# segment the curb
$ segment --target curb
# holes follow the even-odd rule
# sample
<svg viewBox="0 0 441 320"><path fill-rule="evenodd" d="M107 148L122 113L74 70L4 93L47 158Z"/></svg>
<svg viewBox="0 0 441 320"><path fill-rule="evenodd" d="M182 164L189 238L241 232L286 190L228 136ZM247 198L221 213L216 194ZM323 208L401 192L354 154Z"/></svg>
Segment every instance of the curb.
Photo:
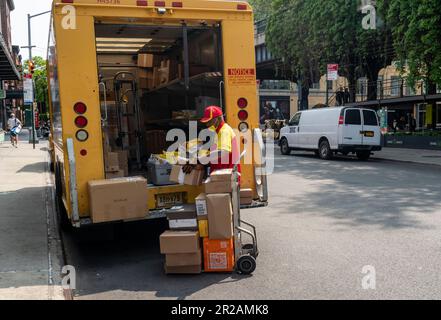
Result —
<svg viewBox="0 0 441 320"><path fill-rule="evenodd" d="M48 254L48 260L49 268L48 277L49 279L48 284L50 288L51 295L48 300L73 300L73 295L70 289L64 289L62 286L62 277L61 273L62 267L66 265L66 258L64 250L62 234L59 228L57 212L55 206L55 194L53 176L50 171L50 157L47 151L45 164L46 174L46 190L45 195L46 207Z"/></svg>
<svg viewBox="0 0 441 320"><path fill-rule="evenodd" d="M420 162L408 160L401 160L386 158L377 157L373 156L375 157L371 157L371 159L380 160L382 161L397 162L405 164L412 164L428 166L432 166L437 168L441 168L441 163L439 164L430 163Z"/></svg>

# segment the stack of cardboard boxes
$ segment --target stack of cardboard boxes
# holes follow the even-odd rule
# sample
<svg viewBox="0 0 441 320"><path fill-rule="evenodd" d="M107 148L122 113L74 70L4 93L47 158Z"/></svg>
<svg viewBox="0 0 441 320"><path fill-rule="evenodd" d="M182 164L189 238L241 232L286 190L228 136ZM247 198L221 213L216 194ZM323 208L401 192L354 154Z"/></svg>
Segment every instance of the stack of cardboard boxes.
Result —
<svg viewBox="0 0 441 320"><path fill-rule="evenodd" d="M138 54L138 85L140 89L146 89L150 90L154 88L154 71L155 63L157 60L154 55L150 54Z"/></svg>
<svg viewBox="0 0 441 320"><path fill-rule="evenodd" d="M160 237L160 246L161 254L165 254L165 272L168 274L196 274L201 273L201 264L202 260L201 256L200 239L198 231L181 231L171 230L169 231L165 231Z"/></svg>
<svg viewBox="0 0 441 320"><path fill-rule="evenodd" d="M205 193L197 196L197 208L200 215L199 225L202 230L206 229L205 225L208 224L208 235L203 238L203 245L204 267L205 272L232 272L235 264L234 251L233 213L232 204L232 169L214 171L204 183ZM202 219L205 209L207 219Z"/></svg>
<svg viewBox="0 0 441 320"><path fill-rule="evenodd" d="M128 176L128 151L122 150L111 151L110 147L106 146L104 149L105 170L106 178L107 179L119 178Z"/></svg>

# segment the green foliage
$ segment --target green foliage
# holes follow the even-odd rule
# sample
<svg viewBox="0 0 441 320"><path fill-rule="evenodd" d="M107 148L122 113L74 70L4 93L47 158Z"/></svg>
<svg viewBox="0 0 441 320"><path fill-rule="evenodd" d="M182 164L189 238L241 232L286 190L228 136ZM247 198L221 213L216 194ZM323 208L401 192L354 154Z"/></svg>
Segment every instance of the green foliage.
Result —
<svg viewBox="0 0 441 320"><path fill-rule="evenodd" d="M267 3L270 1L264 0L249 0L249 2L252 6L254 11L254 15L255 21L259 21L268 18L270 11L271 6Z"/></svg>
<svg viewBox="0 0 441 320"><path fill-rule="evenodd" d="M383 18L381 27L376 30L363 30L362 25L363 14L358 10L358 1L350 0L273 0L267 30L267 44L274 55L282 60L292 72L304 78L314 82L318 81L319 77L326 72L326 64L331 63L338 63L340 67L340 74L347 77L351 84L352 91L355 91L356 81L358 77L366 75L369 81L375 83L379 70L390 62L393 54L389 44L390 32ZM376 97L376 84L372 88Z"/></svg>
<svg viewBox="0 0 441 320"><path fill-rule="evenodd" d="M47 101L48 87L47 77L46 70L46 60L36 55L33 59L35 66L33 77L35 85L35 101L38 102L44 103ZM24 72L29 74L28 65L28 59L24 63Z"/></svg>
<svg viewBox="0 0 441 320"><path fill-rule="evenodd" d="M380 0L379 5L384 8L392 29L394 46L396 50L398 62L403 74L407 65L409 73L408 79L412 86L416 80L426 80L429 87L429 93L435 93L435 84L441 85L441 12L440 14L441 0L435 0L413 1L403 0Z"/></svg>

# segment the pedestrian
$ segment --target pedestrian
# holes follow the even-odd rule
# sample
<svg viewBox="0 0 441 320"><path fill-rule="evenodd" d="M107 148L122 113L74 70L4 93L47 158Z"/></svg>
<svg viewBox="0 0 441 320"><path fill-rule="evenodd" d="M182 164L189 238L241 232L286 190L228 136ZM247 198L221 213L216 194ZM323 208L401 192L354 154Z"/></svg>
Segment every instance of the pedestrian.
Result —
<svg viewBox="0 0 441 320"><path fill-rule="evenodd" d="M350 101L350 93L348 88L346 86L344 93L344 104L348 104Z"/></svg>
<svg viewBox="0 0 441 320"><path fill-rule="evenodd" d="M415 132L416 128L416 120L413 115L410 115L410 130L411 132Z"/></svg>
<svg viewBox="0 0 441 320"><path fill-rule="evenodd" d="M222 109L217 106L210 106L205 109L204 116L200 121L201 123L205 124L207 128L215 133L217 138L210 149L210 153L205 157L200 157L199 162L204 163L208 163L210 170L210 174L215 171L223 169L229 169L233 168L235 164L239 162L240 158L239 149L239 144L234 130L225 122ZM183 171L188 174L197 166L188 164L184 166ZM240 164L239 163L238 168L239 174L241 171Z"/></svg>
<svg viewBox="0 0 441 320"><path fill-rule="evenodd" d="M343 101L344 97L344 94L343 89L341 86L340 88L336 93L336 97L337 105L339 106L343 105L344 99Z"/></svg>
<svg viewBox="0 0 441 320"><path fill-rule="evenodd" d="M22 126L22 124L20 120L16 118L16 117L15 113L11 113L11 115L9 119L8 120L8 129L10 133L10 138L12 146L16 148L18 147L18 135L21 130Z"/></svg>

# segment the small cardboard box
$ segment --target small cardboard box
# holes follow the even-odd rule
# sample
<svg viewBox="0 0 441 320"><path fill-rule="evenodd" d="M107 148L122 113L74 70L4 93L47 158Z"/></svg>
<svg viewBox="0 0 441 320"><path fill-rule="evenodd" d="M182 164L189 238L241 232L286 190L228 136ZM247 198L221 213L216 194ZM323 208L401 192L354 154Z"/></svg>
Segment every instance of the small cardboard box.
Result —
<svg viewBox="0 0 441 320"><path fill-rule="evenodd" d="M203 239L204 261L204 272L229 272L233 271L235 262L234 253L234 243L233 239L217 240L213 240L206 238Z"/></svg>
<svg viewBox="0 0 441 320"><path fill-rule="evenodd" d="M106 180L89 181L88 186L91 218L94 223L106 222L142 218L146 217L148 213L148 203L147 180L142 177L133 177L129 178L121 178Z"/></svg>
<svg viewBox="0 0 441 320"><path fill-rule="evenodd" d="M210 176L211 181L215 182L222 181L232 181L233 170L231 169L220 169L222 170L217 170L211 173Z"/></svg>
<svg viewBox="0 0 441 320"><path fill-rule="evenodd" d="M152 54L139 54L138 57L138 67L146 68L150 68L154 67L154 55Z"/></svg>
<svg viewBox="0 0 441 320"><path fill-rule="evenodd" d="M184 205L176 206L171 208L166 214L167 218L169 221L169 225L170 229L175 230L187 230L198 231L198 226L196 216L196 210L195 205L186 204Z"/></svg>
<svg viewBox="0 0 441 320"><path fill-rule="evenodd" d="M140 89L145 89L150 90L154 88L154 82L153 78L140 78L138 84Z"/></svg>
<svg viewBox="0 0 441 320"><path fill-rule="evenodd" d="M106 179L108 179L123 178L125 176L124 171L125 170L117 170L119 171L111 172L106 172Z"/></svg>
<svg viewBox="0 0 441 320"><path fill-rule="evenodd" d="M128 176L128 151L126 150L121 150L117 151L113 151L118 154L118 160L119 168L124 171L124 176Z"/></svg>
<svg viewBox="0 0 441 320"><path fill-rule="evenodd" d="M200 193L195 199L196 208L197 216L198 220L204 220L208 219L207 202L205 193Z"/></svg>
<svg viewBox="0 0 441 320"><path fill-rule="evenodd" d="M253 201L253 198L252 197L248 198L242 198L241 196L240 200L240 204L243 205L251 205Z"/></svg>
<svg viewBox="0 0 441 320"><path fill-rule="evenodd" d="M209 226L209 221L207 220L199 220L198 222L198 226L199 234L201 238L205 238L209 236L209 229L208 224Z"/></svg>
<svg viewBox="0 0 441 320"><path fill-rule="evenodd" d="M167 254L165 260L168 267L189 266L201 265L202 261L201 255L201 251L199 251L195 253L177 254Z"/></svg>
<svg viewBox="0 0 441 320"><path fill-rule="evenodd" d="M251 189L241 189L240 192L240 204L243 205L248 205L252 204L253 198L253 190Z"/></svg>
<svg viewBox="0 0 441 320"><path fill-rule="evenodd" d="M108 172L115 172L120 170L118 154L114 152L108 152L105 156L105 171Z"/></svg>
<svg viewBox="0 0 441 320"><path fill-rule="evenodd" d="M232 214L233 214L230 194L207 194L207 203L209 227L209 238L213 240L221 240L228 239L233 237L233 231Z"/></svg>
<svg viewBox="0 0 441 320"><path fill-rule="evenodd" d="M210 176L204 183L205 191L206 195L207 194L232 193L232 181L212 181Z"/></svg>
<svg viewBox="0 0 441 320"><path fill-rule="evenodd" d="M143 79L153 79L153 71L152 69L142 68L138 68L138 78Z"/></svg>
<svg viewBox="0 0 441 320"><path fill-rule="evenodd" d="M170 181L186 185L197 186L201 185L204 177L204 170L200 170L196 169L192 170L192 172L188 174L185 174L182 169L183 167L179 165L172 165L172 170L170 174Z"/></svg>
<svg viewBox="0 0 441 320"><path fill-rule="evenodd" d="M165 263L164 265L166 274L199 274L202 272L202 268L200 264L199 265L191 266L176 266L178 267L167 266Z"/></svg>
<svg viewBox="0 0 441 320"><path fill-rule="evenodd" d="M190 253L195 253L200 251L199 237L199 233L196 231L176 231L166 230L160 237L160 250L161 254L167 254Z"/></svg>

